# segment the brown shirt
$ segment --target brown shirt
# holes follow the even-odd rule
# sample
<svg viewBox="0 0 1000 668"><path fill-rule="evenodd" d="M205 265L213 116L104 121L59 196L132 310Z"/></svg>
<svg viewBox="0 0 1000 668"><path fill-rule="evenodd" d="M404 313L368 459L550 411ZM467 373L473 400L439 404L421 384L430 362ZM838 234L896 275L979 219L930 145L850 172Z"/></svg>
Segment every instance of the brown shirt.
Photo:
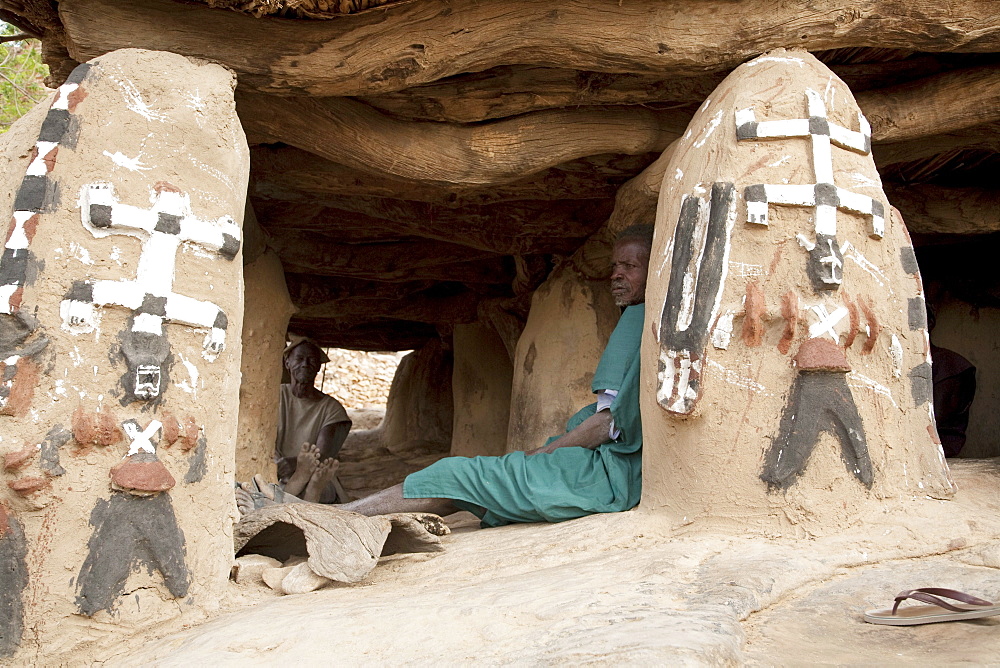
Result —
<svg viewBox="0 0 1000 668"><path fill-rule="evenodd" d="M345 409L335 398L325 395L316 400L295 397L289 384L281 384L280 390L278 427L275 450L279 456L295 459L304 443L315 443L323 426L340 422L350 423L350 419Z"/></svg>

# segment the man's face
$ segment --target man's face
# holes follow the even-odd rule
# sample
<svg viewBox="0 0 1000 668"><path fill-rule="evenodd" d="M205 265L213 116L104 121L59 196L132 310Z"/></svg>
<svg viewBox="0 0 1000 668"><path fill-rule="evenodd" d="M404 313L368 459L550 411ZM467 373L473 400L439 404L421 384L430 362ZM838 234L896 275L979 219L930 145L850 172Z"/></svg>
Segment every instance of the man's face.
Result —
<svg viewBox="0 0 1000 668"><path fill-rule="evenodd" d="M645 291L649 257L649 253L643 242L628 240L615 245L612 257L611 292L617 306L622 307L643 303Z"/></svg>
<svg viewBox="0 0 1000 668"><path fill-rule="evenodd" d="M285 360L285 365L292 377L299 383L312 384L321 366L321 355L319 350L314 346L308 343L302 343L292 349Z"/></svg>

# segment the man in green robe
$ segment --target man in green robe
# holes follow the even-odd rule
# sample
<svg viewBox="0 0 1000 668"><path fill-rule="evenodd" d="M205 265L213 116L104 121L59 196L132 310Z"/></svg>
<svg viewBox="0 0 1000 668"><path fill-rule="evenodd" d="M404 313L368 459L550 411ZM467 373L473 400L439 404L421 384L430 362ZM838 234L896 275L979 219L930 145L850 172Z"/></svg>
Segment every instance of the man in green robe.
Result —
<svg viewBox="0 0 1000 668"><path fill-rule="evenodd" d="M592 387L599 401L582 409L569 420L565 434L550 438L543 447L527 452L518 451L501 456L448 457L408 476L402 484L338 507L369 516L402 512L428 512L444 516L464 509L480 516L483 526L497 526L517 522L558 522L592 514L625 511L638 504L641 492L641 454L642 438L639 402L640 341L644 320L644 297L653 230L651 224L628 227L615 241L610 289L617 305L625 308L595 371ZM252 510L253 502L236 492L241 510Z"/></svg>

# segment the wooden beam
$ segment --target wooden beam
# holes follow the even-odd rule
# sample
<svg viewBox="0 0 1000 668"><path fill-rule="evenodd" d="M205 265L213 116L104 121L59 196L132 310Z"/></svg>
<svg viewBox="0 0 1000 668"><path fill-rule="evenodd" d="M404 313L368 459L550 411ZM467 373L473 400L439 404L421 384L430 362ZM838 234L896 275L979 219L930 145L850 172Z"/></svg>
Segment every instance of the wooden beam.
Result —
<svg viewBox="0 0 1000 668"><path fill-rule="evenodd" d="M987 190L972 188L948 188L924 184L903 186L885 183L884 188L890 203L900 211L909 231L914 234L983 234L1000 232L1000 190Z"/></svg>
<svg viewBox="0 0 1000 668"><path fill-rule="evenodd" d="M300 308L295 317L304 320L320 320L324 319L335 321L357 318L374 319L392 319L435 324L454 324L475 322L477 318L477 304L482 298L473 292L467 290L459 294L439 297L425 294L415 294L403 299L396 300L373 297L348 297Z"/></svg>
<svg viewBox="0 0 1000 668"><path fill-rule="evenodd" d="M430 324L405 321L383 320L353 321L336 323L326 319L300 319L293 316L289 324L289 330L314 338L321 346L370 351L392 351L417 349L439 336L437 329Z"/></svg>
<svg viewBox="0 0 1000 668"><path fill-rule="evenodd" d="M398 120L385 115L360 102L348 99L283 98L247 93L237 95L237 110L246 129L361 171L381 173L422 183L481 185L509 183L576 158L601 153L642 154L663 149L685 130L691 115L677 111L653 111L641 108L619 107L543 111L485 124L463 125Z"/></svg>
<svg viewBox="0 0 1000 668"><path fill-rule="evenodd" d="M272 233L270 244L276 251L287 271L328 276L338 276L392 282L403 282L417 280L455 281L468 284L487 284L510 285L514 275L512 264L495 254L438 241L414 241L378 244L349 244L332 242L324 235L305 232Z"/></svg>
<svg viewBox="0 0 1000 668"><path fill-rule="evenodd" d="M419 182L359 170L335 163L295 147L256 146L251 148L251 193L257 197L291 201L309 201L357 195L401 199L455 208L471 205L483 205L516 200L604 199L613 197L618 185L644 167L651 159L645 156L615 156L613 162L596 155L569 162L505 184L482 186L465 186L454 184L442 184L438 187Z"/></svg>
<svg viewBox="0 0 1000 668"><path fill-rule="evenodd" d="M992 123L980 126L947 133L921 137L917 139L873 145L873 154L877 165L881 170L893 164L913 162L958 149L981 149L1000 153L1000 123Z"/></svg>
<svg viewBox="0 0 1000 668"><path fill-rule="evenodd" d="M665 76L661 73L647 74L622 74L539 67L502 66L485 71L466 74L377 96L368 96L360 98L373 107L406 118L463 123L478 122L547 109L601 105L645 104L683 106L700 104L728 74L727 70L705 73L698 76ZM827 65L856 92L890 86L906 81L930 76L945 69L944 65L931 55L897 61Z"/></svg>
<svg viewBox="0 0 1000 668"><path fill-rule="evenodd" d="M675 105L698 105L725 77L726 72L714 72L698 76L675 76L666 78L661 74L617 74L556 68L504 66L485 71L467 74L378 96L360 98L373 107L404 117L447 122L469 123L518 115L534 111L566 107L648 104L655 102L671 102Z"/></svg>
<svg viewBox="0 0 1000 668"><path fill-rule="evenodd" d="M772 48L795 46L810 50L863 46L916 50L981 52L1000 51L1000 18L994 0L966 0L958 6L938 0L867 0L828 0L820 6L804 0L780 3L767 0L675 2L636 0L614 5L602 0L583 0L555 5L547 0L509 0L501 3L476 0L426 0L390 6L382 10L325 21L305 21L251 17L233 12L164 0L60 0L57 10L66 30L70 54L80 62L125 46L170 51L220 62L238 72L241 85L276 94L331 96L379 94L504 64L551 65L587 71L689 75L727 69Z"/></svg>
<svg viewBox="0 0 1000 668"><path fill-rule="evenodd" d="M278 202L258 205L265 228L272 232L299 231L322 233L331 241L356 244L407 240L415 237L438 240L502 255L571 254L591 234L597 230L611 209L611 201L589 202L567 201L520 207L497 205L453 210L420 203L385 199L345 198L328 207L322 202L310 204Z"/></svg>
<svg viewBox="0 0 1000 668"><path fill-rule="evenodd" d="M442 286L456 290L464 288L461 283L441 283L430 280L394 283L350 278L321 276L291 272L285 272L285 278L291 300L296 306L307 307L335 300L353 297L363 297L387 300L399 300L427 290L435 286Z"/></svg>
<svg viewBox="0 0 1000 668"><path fill-rule="evenodd" d="M957 131L1000 120L1000 69L994 65L953 71L878 90L873 90L860 93L856 97L859 106L871 125L873 142L896 142Z"/></svg>

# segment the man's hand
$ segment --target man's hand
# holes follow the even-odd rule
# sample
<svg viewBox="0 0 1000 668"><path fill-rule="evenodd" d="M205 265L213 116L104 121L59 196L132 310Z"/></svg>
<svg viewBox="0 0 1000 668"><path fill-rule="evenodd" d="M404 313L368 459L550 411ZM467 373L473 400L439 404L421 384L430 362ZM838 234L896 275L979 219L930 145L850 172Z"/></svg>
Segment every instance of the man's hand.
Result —
<svg viewBox="0 0 1000 668"><path fill-rule="evenodd" d="M564 447L584 447L593 450L610 439L609 434L612 417L610 410L603 410L586 419L574 429L547 445L524 453L528 456L538 454L552 453L557 449Z"/></svg>

